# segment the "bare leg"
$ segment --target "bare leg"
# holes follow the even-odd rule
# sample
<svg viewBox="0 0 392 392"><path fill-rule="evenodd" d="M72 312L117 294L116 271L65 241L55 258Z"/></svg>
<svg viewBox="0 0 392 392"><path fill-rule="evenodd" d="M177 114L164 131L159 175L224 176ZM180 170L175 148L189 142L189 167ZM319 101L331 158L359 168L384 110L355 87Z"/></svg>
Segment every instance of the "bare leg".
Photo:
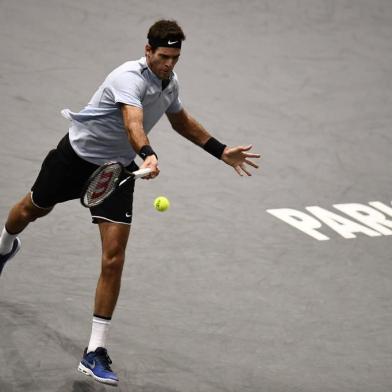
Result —
<svg viewBox="0 0 392 392"><path fill-rule="evenodd" d="M101 220L99 224L102 246L102 264L101 271L96 290L94 314L90 339L88 346L84 352L82 360L79 365L78 370L85 374L92 376L98 381L113 385L118 385L118 375L110 369L111 361L108 355L106 347L106 340L109 330L111 318L115 308L119 293L121 284L121 278L125 257L125 251L130 231L130 225L108 222Z"/></svg>
<svg viewBox="0 0 392 392"><path fill-rule="evenodd" d="M40 208L36 206L32 203L31 195L29 192L25 197L15 205L13 207L10 211L5 226L7 231L12 234L17 234L24 230L29 223L32 222L38 218L47 215L53 208Z"/></svg>
<svg viewBox="0 0 392 392"><path fill-rule="evenodd" d="M120 290L121 282L121 278L125 257L125 252L130 231L130 226L128 225L103 221L99 223L102 245L102 267L96 290L94 314L104 317L110 318L114 311Z"/></svg>

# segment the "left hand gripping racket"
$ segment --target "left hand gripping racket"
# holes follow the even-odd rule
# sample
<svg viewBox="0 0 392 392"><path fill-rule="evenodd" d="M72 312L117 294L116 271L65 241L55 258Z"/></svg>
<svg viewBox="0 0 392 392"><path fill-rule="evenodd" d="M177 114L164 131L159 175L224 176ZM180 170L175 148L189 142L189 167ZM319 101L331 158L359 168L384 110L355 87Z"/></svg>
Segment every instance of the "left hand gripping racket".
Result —
<svg viewBox="0 0 392 392"><path fill-rule="evenodd" d="M100 204L110 196L117 188L121 186L130 179L135 179L144 177L151 173L151 168L145 168L132 172L128 171L120 162L109 162L96 169L91 175L87 181L82 192L80 200L82 205L88 208L96 206Z"/></svg>

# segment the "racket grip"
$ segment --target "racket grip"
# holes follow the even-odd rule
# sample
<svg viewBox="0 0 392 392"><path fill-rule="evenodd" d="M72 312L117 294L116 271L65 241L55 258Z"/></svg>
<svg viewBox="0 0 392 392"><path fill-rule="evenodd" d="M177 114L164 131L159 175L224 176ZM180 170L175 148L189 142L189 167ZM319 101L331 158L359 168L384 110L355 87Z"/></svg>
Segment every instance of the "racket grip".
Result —
<svg viewBox="0 0 392 392"><path fill-rule="evenodd" d="M132 173L135 179L139 178L144 177L151 173L152 170L149 168L144 168L137 170Z"/></svg>

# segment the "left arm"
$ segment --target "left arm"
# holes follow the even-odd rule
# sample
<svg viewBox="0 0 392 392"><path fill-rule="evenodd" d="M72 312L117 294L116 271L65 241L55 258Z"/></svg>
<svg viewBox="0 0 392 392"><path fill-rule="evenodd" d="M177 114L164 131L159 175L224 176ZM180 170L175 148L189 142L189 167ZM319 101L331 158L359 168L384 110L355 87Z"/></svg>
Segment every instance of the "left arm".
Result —
<svg viewBox="0 0 392 392"><path fill-rule="evenodd" d="M241 177L244 172L247 176L251 176L251 174L247 169L247 165L258 168L258 165L248 158L260 158L261 155L247 152L253 147L251 145L245 146L230 147L223 145L211 136L207 130L199 123L186 111L183 109L176 113L167 113L167 116L174 130L182 136L197 145L201 147L234 168L234 169Z"/></svg>
<svg viewBox="0 0 392 392"><path fill-rule="evenodd" d="M167 116L170 122L173 129L182 136L202 148L211 136L203 126L199 123L184 109L183 109L176 113L167 113Z"/></svg>

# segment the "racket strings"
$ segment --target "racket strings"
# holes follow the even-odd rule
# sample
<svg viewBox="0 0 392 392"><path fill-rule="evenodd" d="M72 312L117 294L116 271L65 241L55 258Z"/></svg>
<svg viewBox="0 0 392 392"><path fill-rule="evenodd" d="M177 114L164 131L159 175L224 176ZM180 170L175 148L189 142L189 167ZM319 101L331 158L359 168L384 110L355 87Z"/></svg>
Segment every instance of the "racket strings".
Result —
<svg viewBox="0 0 392 392"><path fill-rule="evenodd" d="M111 193L113 192L120 177L122 172L121 166L113 164L105 167L94 176L93 177L85 192L84 201L87 206L93 206L98 204L104 199Z"/></svg>

